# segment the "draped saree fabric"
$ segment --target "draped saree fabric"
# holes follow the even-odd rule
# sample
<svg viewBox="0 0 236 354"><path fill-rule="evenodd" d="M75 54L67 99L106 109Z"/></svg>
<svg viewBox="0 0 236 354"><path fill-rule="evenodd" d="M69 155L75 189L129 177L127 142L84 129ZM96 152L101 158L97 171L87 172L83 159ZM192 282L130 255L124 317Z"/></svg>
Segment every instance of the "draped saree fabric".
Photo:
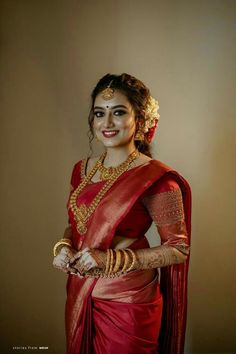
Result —
<svg viewBox="0 0 236 354"><path fill-rule="evenodd" d="M113 279L103 278L98 279L90 278L80 278L75 275L69 275L67 282L67 298L65 312L65 316L67 343L67 354L91 353L100 354L132 353L145 354L155 353L162 354L182 354L184 350L184 343L186 320L188 260L186 263L161 268L161 283L159 284L158 270L137 270ZM119 225L140 196L153 185L169 174L176 180L181 189L188 237L190 243L191 225L191 192L187 181L175 171L168 166L157 160L150 160L149 162L131 169L122 174L101 201L87 224L87 231L85 235L80 235L76 229L76 224L68 202L68 211L73 235L72 239L74 248L79 250L86 247L104 250L111 247L113 238ZM81 181L81 161L74 168L72 175L72 186L74 190ZM128 248L136 249L149 247L147 238L143 235ZM86 203L90 196L89 188L82 193L80 202ZM102 185L98 183L92 187L99 191Z"/></svg>

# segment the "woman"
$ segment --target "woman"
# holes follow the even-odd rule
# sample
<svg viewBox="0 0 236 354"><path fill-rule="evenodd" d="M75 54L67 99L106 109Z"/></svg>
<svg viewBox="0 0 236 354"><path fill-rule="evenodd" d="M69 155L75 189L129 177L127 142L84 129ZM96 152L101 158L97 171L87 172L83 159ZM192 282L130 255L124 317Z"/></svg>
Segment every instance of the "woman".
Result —
<svg viewBox="0 0 236 354"><path fill-rule="evenodd" d="M69 274L67 282L66 320L67 354L89 353L104 354L152 353L175 354L183 353L186 319L186 296L190 238L191 192L187 181L170 167L157 160L152 160L149 146L159 118L157 101L151 97L148 88L139 80L127 74L117 75L106 74L98 83L92 93L92 103L89 118L91 141L94 136L104 145L105 153L101 156L80 161L74 167L71 180L71 191L68 203L69 225L62 239L54 247L54 266ZM161 245L151 249L145 235L152 222L156 224L161 240ZM158 269L162 270L160 278Z"/></svg>

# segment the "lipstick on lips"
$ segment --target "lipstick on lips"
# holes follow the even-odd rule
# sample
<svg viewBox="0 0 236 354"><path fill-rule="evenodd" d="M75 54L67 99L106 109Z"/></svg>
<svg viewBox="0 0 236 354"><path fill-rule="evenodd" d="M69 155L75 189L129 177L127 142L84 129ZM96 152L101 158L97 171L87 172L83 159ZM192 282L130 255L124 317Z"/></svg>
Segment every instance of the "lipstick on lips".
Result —
<svg viewBox="0 0 236 354"><path fill-rule="evenodd" d="M103 130L102 133L104 137L109 138L116 136L119 132L119 130Z"/></svg>

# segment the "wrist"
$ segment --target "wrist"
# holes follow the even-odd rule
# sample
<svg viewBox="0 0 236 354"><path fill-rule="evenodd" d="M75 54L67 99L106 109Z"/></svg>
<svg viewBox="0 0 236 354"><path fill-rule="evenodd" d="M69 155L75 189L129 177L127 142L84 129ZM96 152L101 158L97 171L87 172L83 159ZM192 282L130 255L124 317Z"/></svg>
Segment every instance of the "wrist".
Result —
<svg viewBox="0 0 236 354"><path fill-rule="evenodd" d="M87 272L86 276L102 277L113 278L120 275L125 274L133 270L138 269L137 266L138 266L137 261L136 255L134 251L128 248L124 249L107 249L106 254L105 265L102 270L99 266L91 271Z"/></svg>
<svg viewBox="0 0 236 354"><path fill-rule="evenodd" d="M53 249L53 253L54 257L58 255L58 254L61 250L61 248L65 246L73 248L72 247L72 241L69 239L63 238L57 242L54 246Z"/></svg>

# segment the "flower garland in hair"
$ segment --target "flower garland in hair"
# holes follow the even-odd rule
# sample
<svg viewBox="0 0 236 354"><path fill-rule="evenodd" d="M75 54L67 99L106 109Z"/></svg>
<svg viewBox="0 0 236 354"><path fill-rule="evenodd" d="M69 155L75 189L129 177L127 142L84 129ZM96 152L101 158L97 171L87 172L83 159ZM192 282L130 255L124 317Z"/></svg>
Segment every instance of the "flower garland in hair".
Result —
<svg viewBox="0 0 236 354"><path fill-rule="evenodd" d="M159 106L158 101L151 96L150 95L147 103L146 108L144 111L145 116L145 120L143 130L144 134L145 134L148 141L150 143L154 135L156 129L158 125L158 121L160 116L159 112L158 114Z"/></svg>

